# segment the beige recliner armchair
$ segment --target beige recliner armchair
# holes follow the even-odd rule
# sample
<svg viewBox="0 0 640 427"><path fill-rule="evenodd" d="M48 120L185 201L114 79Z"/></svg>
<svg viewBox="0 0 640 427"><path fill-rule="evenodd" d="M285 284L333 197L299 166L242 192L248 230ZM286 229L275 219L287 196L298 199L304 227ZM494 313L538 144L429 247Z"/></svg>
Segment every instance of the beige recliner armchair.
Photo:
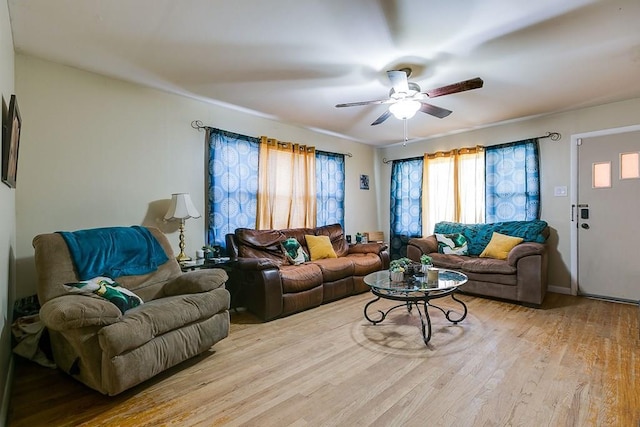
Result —
<svg viewBox="0 0 640 427"><path fill-rule="evenodd" d="M132 291L143 300L142 304L123 312L113 303L99 296L73 293L67 284L81 282L73 252L60 233L42 234L35 237L33 243L38 281L38 297L41 305L40 318L49 331L54 359L59 368L88 386L104 394L115 395L148 379L172 366L203 352L228 335L230 295L224 286L228 275L221 269L200 270L183 273L173 255L171 246L162 232L155 228L138 227L155 238L164 252L162 259L169 258L153 271L143 274L112 277L120 286Z"/></svg>

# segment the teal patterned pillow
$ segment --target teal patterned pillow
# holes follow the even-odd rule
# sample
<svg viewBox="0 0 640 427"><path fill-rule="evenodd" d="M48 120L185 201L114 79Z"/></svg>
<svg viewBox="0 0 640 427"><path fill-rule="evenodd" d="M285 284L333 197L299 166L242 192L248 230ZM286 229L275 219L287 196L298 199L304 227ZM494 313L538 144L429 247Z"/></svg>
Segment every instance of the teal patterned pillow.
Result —
<svg viewBox="0 0 640 427"><path fill-rule="evenodd" d="M458 233L448 234L442 234L436 233L435 236L438 243L438 252L444 254L468 255L468 246L466 238L462 234Z"/></svg>
<svg viewBox="0 0 640 427"><path fill-rule="evenodd" d="M89 295L91 294L96 295L109 301L118 307L123 314L129 309L143 304L143 300L138 295L127 289L119 286L119 284L107 277L97 277L90 280L74 283L65 284L65 287L71 292Z"/></svg>
<svg viewBox="0 0 640 427"><path fill-rule="evenodd" d="M298 241L294 238L289 238L281 242L281 246L287 260L290 264L295 265L299 265L305 262L309 261L309 256L304 250Z"/></svg>

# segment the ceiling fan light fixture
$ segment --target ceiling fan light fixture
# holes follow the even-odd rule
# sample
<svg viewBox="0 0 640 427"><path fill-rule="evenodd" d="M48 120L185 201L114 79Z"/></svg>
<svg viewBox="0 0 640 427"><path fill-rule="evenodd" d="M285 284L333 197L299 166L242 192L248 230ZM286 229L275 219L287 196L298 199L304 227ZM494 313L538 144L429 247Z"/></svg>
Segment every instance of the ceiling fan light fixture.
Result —
<svg viewBox="0 0 640 427"><path fill-rule="evenodd" d="M389 108L389 110L397 119L404 120L412 118L421 107L421 103L415 100L402 100L392 104Z"/></svg>

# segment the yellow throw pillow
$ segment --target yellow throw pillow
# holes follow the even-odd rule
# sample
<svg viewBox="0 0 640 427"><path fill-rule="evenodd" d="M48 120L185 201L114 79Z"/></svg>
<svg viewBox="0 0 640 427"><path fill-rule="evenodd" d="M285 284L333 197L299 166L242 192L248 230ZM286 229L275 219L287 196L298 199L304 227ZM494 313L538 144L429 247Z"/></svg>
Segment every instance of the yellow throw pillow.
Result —
<svg viewBox="0 0 640 427"><path fill-rule="evenodd" d="M510 251L517 245L523 241L523 238L504 235L496 232L493 232L491 240L479 256L497 259L506 260Z"/></svg>
<svg viewBox="0 0 640 427"><path fill-rule="evenodd" d="M330 240L328 236L323 236L305 235L305 238L309 252L311 261L327 258L338 258L333 248Z"/></svg>

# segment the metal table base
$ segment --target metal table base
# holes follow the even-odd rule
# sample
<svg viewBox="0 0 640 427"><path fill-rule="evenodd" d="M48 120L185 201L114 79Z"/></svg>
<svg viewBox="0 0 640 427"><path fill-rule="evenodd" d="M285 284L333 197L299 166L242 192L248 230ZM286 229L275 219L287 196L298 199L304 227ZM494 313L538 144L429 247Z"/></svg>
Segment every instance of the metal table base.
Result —
<svg viewBox="0 0 640 427"><path fill-rule="evenodd" d="M456 289L452 289L437 293L425 293L421 295L397 294L372 288L371 291L377 297L365 305L364 310L364 315L367 320L375 325L385 320L388 314L393 310L400 307L406 307L410 313L414 305L419 315L423 339L426 346L431 339L432 331L431 321L428 310L428 306L438 309L445 315L446 319L456 325L467 317L467 306L455 296ZM457 317L451 316L460 314L452 310L446 310L430 302L432 300L442 298L450 295L452 299L461 305L463 309L463 313ZM384 311L378 309L379 319L373 319L367 312L370 306L381 299L399 301L403 302ZM423 310L419 309L422 304Z"/></svg>

